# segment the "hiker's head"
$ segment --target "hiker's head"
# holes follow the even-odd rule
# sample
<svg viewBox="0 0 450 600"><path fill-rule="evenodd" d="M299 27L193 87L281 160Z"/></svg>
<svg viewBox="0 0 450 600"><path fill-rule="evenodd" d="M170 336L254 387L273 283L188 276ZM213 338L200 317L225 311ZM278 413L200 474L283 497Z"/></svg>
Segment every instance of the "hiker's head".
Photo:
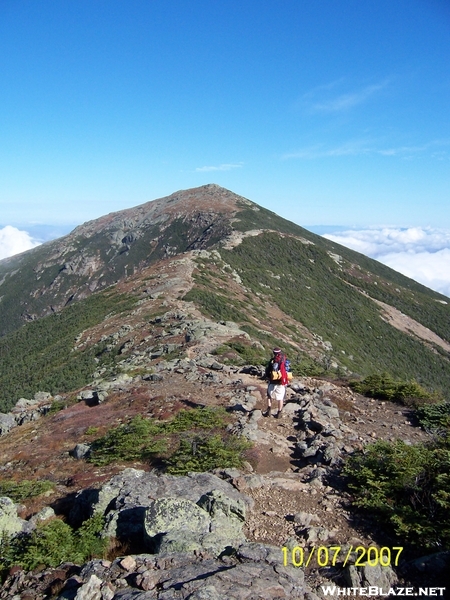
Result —
<svg viewBox="0 0 450 600"><path fill-rule="evenodd" d="M273 352L274 356L280 355L281 353L281 349L277 347L273 349Z"/></svg>

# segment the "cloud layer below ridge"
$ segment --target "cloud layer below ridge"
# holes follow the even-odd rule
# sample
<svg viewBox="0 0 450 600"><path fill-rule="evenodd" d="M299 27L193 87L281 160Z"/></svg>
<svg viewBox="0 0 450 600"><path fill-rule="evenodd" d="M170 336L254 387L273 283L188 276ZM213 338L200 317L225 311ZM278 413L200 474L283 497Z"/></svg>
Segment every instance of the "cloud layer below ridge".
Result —
<svg viewBox="0 0 450 600"><path fill-rule="evenodd" d="M322 236L373 258L432 289L450 297L450 230L416 227L404 228L383 227L355 230L349 230L326 234Z"/></svg>
<svg viewBox="0 0 450 600"><path fill-rule="evenodd" d="M40 243L31 237L29 233L12 226L8 225L0 229L0 259L6 258L13 255L26 251L39 245Z"/></svg>

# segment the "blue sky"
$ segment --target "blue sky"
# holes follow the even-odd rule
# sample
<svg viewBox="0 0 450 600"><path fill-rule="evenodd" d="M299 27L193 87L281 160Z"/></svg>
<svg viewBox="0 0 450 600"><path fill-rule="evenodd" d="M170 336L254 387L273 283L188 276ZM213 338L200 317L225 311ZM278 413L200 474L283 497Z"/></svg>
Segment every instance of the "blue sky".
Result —
<svg viewBox="0 0 450 600"><path fill-rule="evenodd" d="M324 225L364 229L378 227L450 229L450 3L446 0L269 0L261 1L201 0L2 0L0 7L0 227L11 226L49 236L87 220L184 189L214 181L304 226Z"/></svg>

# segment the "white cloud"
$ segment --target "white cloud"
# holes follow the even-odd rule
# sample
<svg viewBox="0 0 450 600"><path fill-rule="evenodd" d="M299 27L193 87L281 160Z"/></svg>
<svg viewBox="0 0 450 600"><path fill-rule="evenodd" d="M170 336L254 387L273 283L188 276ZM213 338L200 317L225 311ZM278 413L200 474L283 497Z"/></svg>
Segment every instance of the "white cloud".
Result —
<svg viewBox="0 0 450 600"><path fill-rule="evenodd" d="M396 254L383 255L381 262L423 284L430 288L440 292L450 297L450 248L446 248L435 252L421 252L414 254L405 252Z"/></svg>
<svg viewBox="0 0 450 600"><path fill-rule="evenodd" d="M40 245L40 243L31 237L28 232L20 230L14 227L8 225L0 229L0 259L6 258L13 255L20 253Z"/></svg>
<svg viewBox="0 0 450 600"><path fill-rule="evenodd" d="M450 140L433 140L422 145L410 146L392 146L388 147L383 143L378 140L364 139L355 139L347 141L335 146L331 146L321 143L302 148L296 151L282 155L281 159L316 159L332 157L368 155L378 155L388 157L397 157L403 159L410 159L418 155L429 154L433 159L440 160L449 160L450 156L446 149L435 149L450 146Z"/></svg>
<svg viewBox="0 0 450 600"><path fill-rule="evenodd" d="M241 163L233 164L223 164L216 166L209 166L199 167L194 170L197 172L203 172L222 171L226 171L231 170L237 168L242 168L243 164Z"/></svg>
<svg viewBox="0 0 450 600"><path fill-rule="evenodd" d="M336 93L336 88L341 87L345 83L342 78L314 88L305 93L297 104L297 106L302 106L311 113L335 113L349 110L363 103L389 85L389 80L385 80L375 84L369 85L356 89L340 93ZM332 90L333 95L329 94Z"/></svg>
<svg viewBox="0 0 450 600"><path fill-rule="evenodd" d="M384 156L391 156L410 157L417 154L422 154L428 151L431 151L431 157L440 160L445 160L449 158L447 150L434 150L434 148L444 147L450 144L449 140L443 139L436 139L421 145L411 146L403 146L374 150L374 152Z"/></svg>
<svg viewBox="0 0 450 600"><path fill-rule="evenodd" d="M418 227L402 228L386 227L357 230L350 230L332 234L325 234L324 237L376 259L382 263L438 292L450 297L450 230Z"/></svg>
<svg viewBox="0 0 450 600"><path fill-rule="evenodd" d="M352 140L333 147L327 147L323 144L316 144L312 146L306 147L294 152L285 154L280 158L285 159L299 158L300 159L312 159L345 156L353 156L370 153L374 152L373 148L368 140Z"/></svg>
<svg viewBox="0 0 450 600"><path fill-rule="evenodd" d="M315 102L312 106L312 110L319 112L339 112L344 110L348 110L364 102L387 85L387 81L377 85L366 86L365 88L352 92L346 93L324 101Z"/></svg>

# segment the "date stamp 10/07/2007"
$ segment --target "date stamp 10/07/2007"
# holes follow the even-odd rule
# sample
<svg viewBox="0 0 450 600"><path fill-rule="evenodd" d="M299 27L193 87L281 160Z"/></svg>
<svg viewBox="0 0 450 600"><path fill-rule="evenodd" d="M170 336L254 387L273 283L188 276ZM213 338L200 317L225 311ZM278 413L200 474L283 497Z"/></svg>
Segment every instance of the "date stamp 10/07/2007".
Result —
<svg viewBox="0 0 450 600"><path fill-rule="evenodd" d="M371 546L367 547L359 546L353 547L351 544L349 547L333 546L328 547L324 546L315 547L314 546L307 550L299 546L292 548L282 547L283 563L284 566L304 567L315 566L323 567L332 566L342 562L344 567L348 564L352 564L355 566L379 566L383 567L398 566L399 559L404 547L381 547Z"/></svg>

